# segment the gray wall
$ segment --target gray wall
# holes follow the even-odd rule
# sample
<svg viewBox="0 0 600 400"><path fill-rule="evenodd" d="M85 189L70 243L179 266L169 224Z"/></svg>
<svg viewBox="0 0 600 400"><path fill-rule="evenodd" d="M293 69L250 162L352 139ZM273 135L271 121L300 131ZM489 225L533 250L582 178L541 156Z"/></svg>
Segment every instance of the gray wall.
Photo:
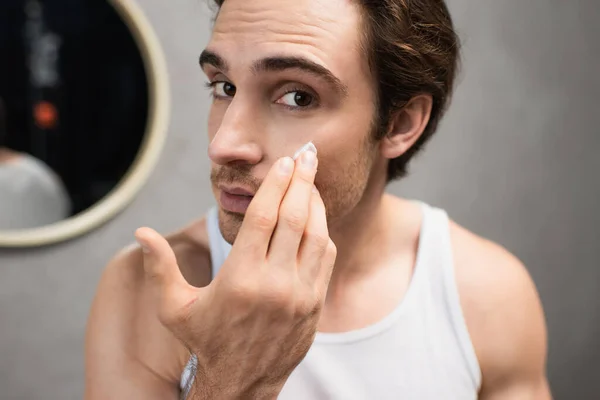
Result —
<svg viewBox="0 0 600 400"><path fill-rule="evenodd" d="M449 0L464 46L464 68L454 103L438 135L414 165L412 177L390 188L395 193L425 200L447 209L459 223L510 248L527 264L539 288L546 310L550 333L549 375L556 399L590 399L599 397L600 325L600 255L599 212L595 206L600 195L600 159L592 154L600 148L598 129L600 81L597 74L600 53L597 41L600 36L598 4L593 0L572 1L556 0ZM150 225L166 233L198 216L213 203L208 187L205 127L208 96L202 89L203 80L196 60L209 35L208 14L201 0L183 0L176 2L141 0L141 5L158 33L168 60L172 90L173 110L168 142L157 169L135 202L113 221L83 238L61 245L33 250L0 252L0 399L81 399L83 388L83 335L88 309L102 268L113 253L133 240L132 233L139 225Z"/></svg>

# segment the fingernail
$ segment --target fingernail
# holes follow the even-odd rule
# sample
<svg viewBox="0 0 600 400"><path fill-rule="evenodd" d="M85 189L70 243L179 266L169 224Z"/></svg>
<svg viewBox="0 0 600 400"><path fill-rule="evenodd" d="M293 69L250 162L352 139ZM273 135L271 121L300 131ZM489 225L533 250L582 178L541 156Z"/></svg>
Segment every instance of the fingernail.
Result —
<svg viewBox="0 0 600 400"><path fill-rule="evenodd" d="M293 171L294 163L290 157L283 157L279 162L279 169L281 173L287 175L291 173Z"/></svg>
<svg viewBox="0 0 600 400"><path fill-rule="evenodd" d="M316 154L312 151L308 150L303 153L301 157L301 161L303 165L310 168L314 168L316 165Z"/></svg>
<svg viewBox="0 0 600 400"><path fill-rule="evenodd" d="M292 158L295 160L303 153L306 151L313 151L316 155L317 151L317 150L314 144L310 141L297 150Z"/></svg>

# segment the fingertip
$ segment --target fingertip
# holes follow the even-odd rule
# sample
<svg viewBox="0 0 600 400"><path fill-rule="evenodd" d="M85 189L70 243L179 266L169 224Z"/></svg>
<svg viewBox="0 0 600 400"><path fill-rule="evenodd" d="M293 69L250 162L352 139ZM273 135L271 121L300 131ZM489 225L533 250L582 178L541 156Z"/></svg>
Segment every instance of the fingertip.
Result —
<svg viewBox="0 0 600 400"><path fill-rule="evenodd" d="M155 231L150 228L146 227L141 227L136 230L134 234L136 240L141 247L144 253L149 253L151 249L151 245Z"/></svg>
<svg viewBox="0 0 600 400"><path fill-rule="evenodd" d="M134 234L136 238L139 237L146 237L146 236L151 229L147 227L141 227L137 229L136 230Z"/></svg>
<svg viewBox="0 0 600 400"><path fill-rule="evenodd" d="M278 160L278 170L282 175L287 176L291 175L294 169L295 165L294 161L292 158L288 157L283 157Z"/></svg>

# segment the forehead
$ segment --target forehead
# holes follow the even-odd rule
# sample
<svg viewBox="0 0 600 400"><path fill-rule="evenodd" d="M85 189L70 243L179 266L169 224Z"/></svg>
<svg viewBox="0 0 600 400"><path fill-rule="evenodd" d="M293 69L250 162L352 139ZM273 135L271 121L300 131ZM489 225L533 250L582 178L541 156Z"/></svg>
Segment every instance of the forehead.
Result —
<svg viewBox="0 0 600 400"><path fill-rule="evenodd" d="M226 0L223 5L216 20L211 39L208 48L220 53L235 67L235 63L250 63L259 58L276 54L302 56L323 65L331 70L340 74L351 65L359 65L362 57L359 49L360 41L360 15L358 7L351 0Z"/></svg>

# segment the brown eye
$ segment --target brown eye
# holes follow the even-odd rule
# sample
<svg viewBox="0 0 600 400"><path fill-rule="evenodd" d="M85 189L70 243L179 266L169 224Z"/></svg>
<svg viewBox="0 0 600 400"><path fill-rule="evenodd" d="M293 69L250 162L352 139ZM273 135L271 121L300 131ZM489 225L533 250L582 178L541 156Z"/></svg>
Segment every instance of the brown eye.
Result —
<svg viewBox="0 0 600 400"><path fill-rule="evenodd" d="M235 95L236 91L236 87L230 83L226 82L225 81L223 88L223 92L228 96L232 97Z"/></svg>
<svg viewBox="0 0 600 400"><path fill-rule="evenodd" d="M282 103L288 106L295 107L308 107L313 103L314 99L312 95L306 92L300 91L294 91L288 93L282 97L278 102Z"/></svg>
<svg viewBox="0 0 600 400"><path fill-rule="evenodd" d="M223 98L224 97L232 97L235 95L236 91L236 87L232 84L228 82L215 82L213 85L213 94L217 97Z"/></svg>
<svg viewBox="0 0 600 400"><path fill-rule="evenodd" d="M312 102L312 95L311 97L308 93L300 92L296 92L294 100L298 106L303 107L309 106Z"/></svg>

